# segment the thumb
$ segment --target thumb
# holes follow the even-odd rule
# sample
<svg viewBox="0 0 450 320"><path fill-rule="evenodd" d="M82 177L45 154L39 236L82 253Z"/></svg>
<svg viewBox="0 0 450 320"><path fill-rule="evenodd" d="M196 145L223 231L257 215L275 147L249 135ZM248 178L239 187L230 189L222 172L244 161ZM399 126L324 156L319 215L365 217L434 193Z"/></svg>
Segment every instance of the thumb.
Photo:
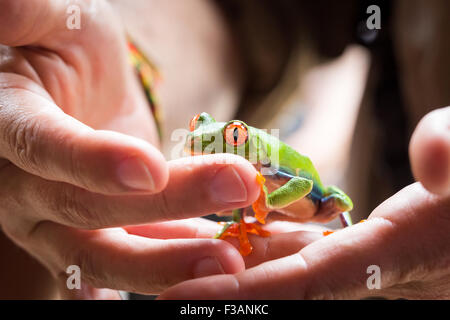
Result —
<svg viewBox="0 0 450 320"><path fill-rule="evenodd" d="M66 12L70 4L65 1L33 0L0 0L0 43L8 46L39 45L48 46L46 42L50 42L52 38L55 40L55 35L58 31L62 31L66 26L67 13Z"/></svg>
<svg viewBox="0 0 450 320"><path fill-rule="evenodd" d="M2 98L0 109L0 156L7 159L23 170L49 180L69 183L91 191L106 194L117 194L130 192L137 193L153 193L161 191L168 182L168 167L162 154L154 147L143 140L122 134L108 131L96 131L66 114L44 94L37 94L43 90L31 83L24 81L23 86L28 86L28 90L21 88L7 88L0 90Z"/></svg>
<svg viewBox="0 0 450 320"><path fill-rule="evenodd" d="M112 11L107 1L95 0L61 1L57 0L0 0L0 44L13 47L30 45L39 46L57 51L63 49L69 44L83 42L87 36L91 38L90 45L95 45L101 36L106 36L102 31L104 25L108 25L106 32L110 29L116 29L116 25L111 19L113 15ZM80 29L74 29L69 27L68 22L72 22L75 17L80 23ZM96 38L91 36L96 34Z"/></svg>
<svg viewBox="0 0 450 320"><path fill-rule="evenodd" d="M450 107L438 109L430 113L423 118L418 125L412 137L410 145L410 159L413 173L416 179L422 183L425 188L431 192L441 195L450 195Z"/></svg>

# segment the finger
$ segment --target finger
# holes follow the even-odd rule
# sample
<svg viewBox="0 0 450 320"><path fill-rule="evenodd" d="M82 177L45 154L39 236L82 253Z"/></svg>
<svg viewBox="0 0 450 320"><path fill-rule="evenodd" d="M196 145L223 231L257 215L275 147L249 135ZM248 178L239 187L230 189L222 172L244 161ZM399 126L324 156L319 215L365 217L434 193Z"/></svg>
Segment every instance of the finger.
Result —
<svg viewBox="0 0 450 320"><path fill-rule="evenodd" d="M307 230L288 232L283 232L283 225L272 226L265 227L265 230L275 230L279 233L275 233L268 237L261 237L250 235L250 242L254 248L251 255L244 257L246 268L252 267L266 261L277 259L297 252L307 245L319 239L323 238L323 232L317 230L313 231ZM179 238L212 238L222 227L211 221L199 218L144 225L126 227L125 229L128 233L150 238L162 239ZM232 238L225 239L238 249L240 242ZM293 230L293 226L284 226L284 231Z"/></svg>
<svg viewBox="0 0 450 320"><path fill-rule="evenodd" d="M252 253L244 258L246 268L251 268L265 262L278 259L287 256L289 256L299 251L308 245L324 237L321 232L301 231L297 231L295 232L291 232L275 234L269 237L260 237L251 235L249 238L253 248ZM226 239L237 248L239 247L239 242L235 239Z"/></svg>
<svg viewBox="0 0 450 320"><path fill-rule="evenodd" d="M95 288L106 288L150 294L156 294L169 286L185 280L221 273L235 273L243 270L244 266L242 259L238 251L225 241L210 239L162 240L149 239L127 234L123 229L108 229L89 231L76 229L49 222L41 222L26 239L13 238L20 244L35 255L54 275L60 279L68 278L66 271L68 267L74 265L79 267L82 281Z"/></svg>
<svg viewBox="0 0 450 320"><path fill-rule="evenodd" d="M94 192L109 194L132 193L152 193L160 191L166 185L168 177L168 171L165 159L157 149L144 141L130 136L108 131L96 131L67 115L42 94L31 92L27 89L38 91L37 87L24 79L21 85L30 86L26 89L7 88L1 89L2 103L0 107L0 157L6 158L25 171L49 180L66 182ZM9 75L0 75L0 83L10 83L8 77L21 77Z"/></svg>
<svg viewBox="0 0 450 320"><path fill-rule="evenodd" d="M417 180L421 182L425 188L434 193L442 195L450 195L450 107L435 110L424 117L417 127L412 137L410 145L410 156L413 173Z"/></svg>
<svg viewBox="0 0 450 320"><path fill-rule="evenodd" d="M160 239L189 238L210 238L223 228L223 225L213 221L202 218L190 218L192 219L187 219L164 222L139 225L126 226L124 228L128 233L145 237ZM318 234L323 234L323 231L330 230L317 225L295 223L280 221L269 223L263 226L264 230L269 231L272 235L291 232L300 231Z"/></svg>
<svg viewBox="0 0 450 320"><path fill-rule="evenodd" d="M149 238L160 239L170 239L193 238L211 238L218 232L220 227L217 223L201 218L190 218L192 219L187 219L156 223L140 225L128 226L123 228L130 234Z"/></svg>
<svg viewBox="0 0 450 320"><path fill-rule="evenodd" d="M58 1L26 0L0 0L0 43L11 46L20 45L27 45L35 43L47 35L57 24L62 18L66 17L66 7L64 2ZM64 24L57 27L63 28Z"/></svg>
<svg viewBox="0 0 450 320"><path fill-rule="evenodd" d="M273 234L274 233L290 232L299 231L306 231L318 233L322 233L331 229L325 227L321 225L309 223L302 223L286 221L271 221L267 218L268 223L265 225L265 229L269 231Z"/></svg>
<svg viewBox="0 0 450 320"><path fill-rule="evenodd" d="M227 154L217 154L197 158L207 163L197 161L194 163L191 158L183 158L169 162L170 172L170 180L165 189L157 195L110 196L94 193L66 184L46 181L35 176L28 174L13 166L0 171L0 179L7 181L0 188L9 192L0 193L5 203L14 205L20 202L20 208L15 208L36 221L48 220L75 227L92 229L108 227L140 224L189 218L210 214L218 210L249 206L258 197L260 189L256 181L256 171L250 163L241 157Z"/></svg>
<svg viewBox="0 0 450 320"><path fill-rule="evenodd" d="M163 299L251 299L295 299L318 298L325 299L342 298L353 299L371 296L402 297L410 297L417 298L431 293L418 290L407 292L408 285L421 287L421 282L432 276L425 271L447 266L448 260L441 252L448 252L450 245L448 237L448 217L445 216L450 205L449 201L431 197L418 183L403 190L377 209L367 222L348 227L309 245L295 254L262 264L235 275L214 276L185 282L171 288L159 297ZM381 273L380 290L370 290L368 286L368 266L378 266ZM426 210L428 216L422 213Z"/></svg>
<svg viewBox="0 0 450 320"><path fill-rule="evenodd" d="M300 225L305 225L308 223L311 228L321 229L325 230L327 229L322 226L318 225L317 224L322 223L321 224L332 221L333 220L323 220L323 217L319 216L317 216L310 218L306 219L304 218L300 219L297 217L291 217L282 213L276 212L272 212L267 216L266 221L269 222L274 222L276 221L290 223L297 223ZM316 224L315 226L314 223L316 223Z"/></svg>
<svg viewBox="0 0 450 320"><path fill-rule="evenodd" d="M211 276L196 280L190 280L179 284L167 290L160 295L159 299L174 299L178 300L187 299L206 299L210 300L223 299L296 299L289 290L295 283L298 287L299 283L295 273L304 268L301 260L296 252L321 236L317 233L312 237L308 239L303 232L296 232L277 235L272 238L254 238L251 240L256 241L255 247L266 247L268 248L264 254L258 253L257 250L249 256L245 258L247 270L237 274Z"/></svg>

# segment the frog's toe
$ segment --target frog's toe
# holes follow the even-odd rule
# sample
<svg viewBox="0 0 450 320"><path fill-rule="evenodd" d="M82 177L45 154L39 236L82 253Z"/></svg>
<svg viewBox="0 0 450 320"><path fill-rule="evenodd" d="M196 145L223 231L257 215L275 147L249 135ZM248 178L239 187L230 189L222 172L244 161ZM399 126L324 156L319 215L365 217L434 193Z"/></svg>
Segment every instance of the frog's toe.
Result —
<svg viewBox="0 0 450 320"><path fill-rule="evenodd" d="M341 212L350 211L353 209L353 204L351 200L348 196L340 194L336 194L331 197L335 197L336 206Z"/></svg>
<svg viewBox="0 0 450 320"><path fill-rule="evenodd" d="M234 222L226 222L225 224L221 222L219 222L219 224L224 226L223 227L214 237L216 239L224 239L227 237L238 237L239 235L239 227L238 229L239 224Z"/></svg>
<svg viewBox="0 0 450 320"><path fill-rule="evenodd" d="M353 204L350 198L341 190L338 187L334 186L329 186L327 189L325 200L328 198L332 198L335 202L335 206L342 212L347 211L351 211L353 208Z"/></svg>
<svg viewBox="0 0 450 320"><path fill-rule="evenodd" d="M321 199L320 201L319 208L315 216L315 220L319 222L325 222L329 221L333 219L338 215L343 212L349 211L354 207L350 199L344 195L340 194L333 194L328 196Z"/></svg>
<svg viewBox="0 0 450 320"><path fill-rule="evenodd" d="M239 251L242 256L247 256L252 252L253 248L249 240L248 235L249 233L257 235L262 237L266 237L270 236L270 232L263 229L256 223L247 223L242 219L239 223L235 222L228 222L223 228L214 238L221 239L225 239L229 237L233 237L239 239Z"/></svg>

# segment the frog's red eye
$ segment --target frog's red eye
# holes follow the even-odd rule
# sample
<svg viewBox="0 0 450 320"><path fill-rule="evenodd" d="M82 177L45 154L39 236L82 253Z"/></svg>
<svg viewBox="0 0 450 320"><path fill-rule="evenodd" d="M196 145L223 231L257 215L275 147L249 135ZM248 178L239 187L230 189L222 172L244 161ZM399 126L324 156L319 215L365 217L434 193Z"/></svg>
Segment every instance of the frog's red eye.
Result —
<svg viewBox="0 0 450 320"><path fill-rule="evenodd" d="M198 120L200 116L200 114L197 114L197 115L193 117L190 121L189 125L189 129L191 132L195 130L196 129L196 125Z"/></svg>
<svg viewBox="0 0 450 320"><path fill-rule="evenodd" d="M239 146L247 142L248 138L248 130L246 126L242 123L238 121L233 121L227 125L224 131L224 137L227 143L233 146Z"/></svg>

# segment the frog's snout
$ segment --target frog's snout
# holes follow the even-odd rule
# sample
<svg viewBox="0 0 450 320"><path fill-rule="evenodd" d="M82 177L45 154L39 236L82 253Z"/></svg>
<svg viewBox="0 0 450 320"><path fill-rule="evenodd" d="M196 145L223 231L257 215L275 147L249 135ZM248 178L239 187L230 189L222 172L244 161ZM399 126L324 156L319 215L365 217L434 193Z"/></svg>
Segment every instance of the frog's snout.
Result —
<svg viewBox="0 0 450 320"><path fill-rule="evenodd" d="M197 138L199 137L195 137L191 134L188 134L188 135L186 138L184 149L185 152L191 155L195 155L202 154L202 148L201 139Z"/></svg>

